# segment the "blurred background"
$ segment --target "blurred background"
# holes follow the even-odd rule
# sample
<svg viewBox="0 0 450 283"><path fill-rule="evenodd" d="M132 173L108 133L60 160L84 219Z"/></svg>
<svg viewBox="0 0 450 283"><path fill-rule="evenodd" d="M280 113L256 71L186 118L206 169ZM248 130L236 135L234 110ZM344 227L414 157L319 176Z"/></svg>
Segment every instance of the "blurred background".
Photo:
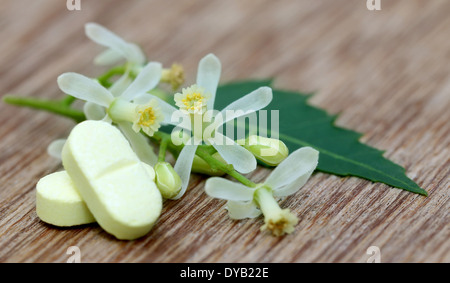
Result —
<svg viewBox="0 0 450 283"><path fill-rule="evenodd" d="M288 202L302 218L294 238L269 239L258 233L259 222L228 222L223 211L209 211L210 200L201 194L203 183L201 177L196 201L207 207L199 212L210 214L209 222L192 223L192 227L172 226L176 221L168 216L162 220L156 235L168 239L192 236L172 257L158 257L163 251L155 249L153 254L128 257L119 252L126 244L117 243L101 252L88 259L95 261L145 260L166 261L366 261L365 249L372 244L380 245L383 261L450 261L448 235L448 185L450 146L450 39L450 2L446 0L380 0L382 10L369 10L364 0L337 1L333 0L147 0L79 0L81 10L69 10L63 0L0 0L0 95L13 94L53 99L63 97L56 84L57 75L71 71L94 77L106 70L92 64L93 58L103 50L84 35L84 23L97 22L131 42L139 44L151 60L159 61L168 67L174 62L182 64L186 71L186 85L194 83L198 61L208 53L215 53L223 63L222 82L254 78L274 78L274 87L315 94L309 102L333 114L339 113L338 125L363 133L362 142L386 151L385 156L406 168L407 175L430 193L429 198L416 200L416 196L354 178L340 178L318 173L298 196ZM46 235L52 244L63 248L76 231L56 231L40 225L34 213L34 187L39 178L61 167L59 162L47 157L46 148L53 139L66 137L73 125L72 121L49 114L11 106L0 103L0 203L1 211L0 246L10 246L0 253L0 261L17 260L64 261L64 252L42 251L33 256L16 253L24 247L35 247L40 243L36 236ZM202 239L212 244L204 248L192 244L199 235L192 232L202 227L226 227ZM100 242L94 236L99 230L92 228L76 239L94 247ZM216 250L217 243L230 237L229 233L234 233L235 245L231 250ZM138 243L148 248L156 240L151 237ZM250 253L258 241L266 244L256 252ZM363 214L354 214L356 207L368 207ZM388 208L394 209L387 215L379 215ZM248 230L250 234L241 234L243 227Z"/></svg>

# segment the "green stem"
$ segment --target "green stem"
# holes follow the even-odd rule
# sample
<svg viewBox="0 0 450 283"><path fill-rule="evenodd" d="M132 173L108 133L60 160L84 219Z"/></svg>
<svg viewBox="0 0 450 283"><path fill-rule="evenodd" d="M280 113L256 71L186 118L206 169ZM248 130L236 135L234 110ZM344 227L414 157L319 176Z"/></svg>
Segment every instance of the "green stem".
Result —
<svg viewBox="0 0 450 283"><path fill-rule="evenodd" d="M67 106L67 107L71 106L72 103L75 102L76 98L72 96L68 95L66 95L66 96L62 101L61 99L61 103Z"/></svg>
<svg viewBox="0 0 450 283"><path fill-rule="evenodd" d="M126 71L126 66L124 65L120 66L117 66L112 68L103 74L98 77L97 78L97 79L101 85L107 88L109 88L112 84L113 83L109 82L109 79L116 75L123 75Z"/></svg>
<svg viewBox="0 0 450 283"><path fill-rule="evenodd" d="M30 97L22 97L9 95L3 96L3 101L9 104L18 106L22 106L40 110L44 110L53 113L73 119L77 123L84 121L86 118L83 112L79 110L69 107L68 103L65 99L60 101L55 101L39 99L34 98Z"/></svg>
<svg viewBox="0 0 450 283"><path fill-rule="evenodd" d="M164 162L166 158L166 152L168 145L170 141L169 139L165 138L161 140L159 151L158 162Z"/></svg>
<svg viewBox="0 0 450 283"><path fill-rule="evenodd" d="M264 216L269 218L273 217L281 212L281 209L279 205L275 199L274 200L273 194L271 189L267 187L262 187L255 191L255 199L264 215Z"/></svg>
<svg viewBox="0 0 450 283"><path fill-rule="evenodd" d="M166 139L169 141L167 145L167 150L168 150L173 154L175 158L177 158L181 151L183 147L182 145L178 146L172 143L171 140L171 135L161 131L156 131L153 136L149 138L158 143L160 143L164 140Z"/></svg>
<svg viewBox="0 0 450 283"><path fill-rule="evenodd" d="M40 99L29 97L22 97L10 95L3 96L3 101L6 103L17 106L33 108L33 109L42 110L63 116L73 119L77 123L84 121L86 118L83 112L79 110L70 107L76 100L74 96L67 95L61 100L52 100ZM100 84L106 87L112 86L108 79L116 75L123 75L126 71L126 64L121 66L117 66L112 68L97 78Z"/></svg>
<svg viewBox="0 0 450 283"><path fill-rule="evenodd" d="M255 187L258 185L253 182L242 175L235 170L232 165L224 163L222 161L215 159L212 155L217 151L211 146L205 145L201 145L197 147L196 155L203 159L212 169L220 170L235 178L236 180L249 187ZM167 141L167 148L176 156L178 156L184 146L178 146L174 145L171 141L171 135L158 130L151 138L153 140L161 144L163 141Z"/></svg>
<svg viewBox="0 0 450 283"><path fill-rule="evenodd" d="M240 182L244 185L252 188L257 186L256 184L239 173L235 170L234 169L232 165L223 163L219 160L215 159L209 152L200 146L199 146L196 152L196 154L200 157L211 166L211 168L220 170L235 178L236 180Z"/></svg>

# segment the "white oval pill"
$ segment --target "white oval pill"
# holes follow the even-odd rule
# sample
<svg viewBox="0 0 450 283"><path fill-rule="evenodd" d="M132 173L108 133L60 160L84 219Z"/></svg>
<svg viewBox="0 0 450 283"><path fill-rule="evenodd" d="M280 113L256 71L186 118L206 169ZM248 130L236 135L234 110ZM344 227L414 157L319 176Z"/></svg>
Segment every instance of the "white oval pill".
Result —
<svg viewBox="0 0 450 283"><path fill-rule="evenodd" d="M162 197L152 178L131 148L129 143L117 128L103 121L86 121L76 125L70 134L62 152L63 165L89 209L101 227L119 239L136 239L148 233L160 215L162 207Z"/></svg>
<svg viewBox="0 0 450 283"><path fill-rule="evenodd" d="M61 171L47 175L39 180L36 186L36 212L39 218L43 221L50 224L63 227L80 225L95 222L95 219L91 213L75 187L70 177L65 171Z"/></svg>

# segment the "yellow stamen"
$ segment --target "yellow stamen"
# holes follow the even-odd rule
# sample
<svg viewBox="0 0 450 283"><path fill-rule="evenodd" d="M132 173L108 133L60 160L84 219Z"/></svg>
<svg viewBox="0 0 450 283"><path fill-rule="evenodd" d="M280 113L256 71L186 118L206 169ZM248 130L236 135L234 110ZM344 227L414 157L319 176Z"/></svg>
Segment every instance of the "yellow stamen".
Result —
<svg viewBox="0 0 450 283"><path fill-rule="evenodd" d="M193 110L199 110L203 107L203 103L204 97L199 93L195 93L191 94L187 94L185 99L182 99L182 101L187 108Z"/></svg>
<svg viewBox="0 0 450 283"><path fill-rule="evenodd" d="M156 116L154 111L152 107L149 107L145 109L138 112L140 116L139 119L138 124L144 127L149 127L155 123Z"/></svg>
<svg viewBox="0 0 450 283"><path fill-rule="evenodd" d="M175 93L174 97L176 104L181 110L185 110L191 113L191 114L196 113L202 113L207 110L207 101L210 97L210 94L204 92L204 89L195 85L192 86L184 89L183 88L182 93Z"/></svg>
<svg viewBox="0 0 450 283"><path fill-rule="evenodd" d="M156 100L152 99L150 102L144 105L137 105L134 112L133 129L135 132L139 132L141 130L147 135L151 137L160 127L160 123L164 118L158 105Z"/></svg>

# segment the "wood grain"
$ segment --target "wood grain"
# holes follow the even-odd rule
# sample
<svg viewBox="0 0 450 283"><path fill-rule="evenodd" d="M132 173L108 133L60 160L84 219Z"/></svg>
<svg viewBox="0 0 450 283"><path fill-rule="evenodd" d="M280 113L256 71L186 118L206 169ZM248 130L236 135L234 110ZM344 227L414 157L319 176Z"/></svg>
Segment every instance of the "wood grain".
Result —
<svg viewBox="0 0 450 283"><path fill-rule="evenodd" d="M414 0L382 1L382 11L368 11L364 1L227 0L191 1L81 1L82 11L67 11L64 1L50 0L44 1L2 0L0 7L0 95L16 94L46 98L62 97L56 85L56 76L68 70L95 77L104 69L92 66L92 59L101 49L84 36L83 25L90 21L98 22L142 46L149 58L167 65L177 62L185 66L188 82L194 81L198 60L211 51L223 61L223 82L237 79L274 77L276 87L317 93L310 102L332 113L340 113L338 125L364 133L363 142L386 151L385 156L406 168L407 175L430 193L428 198L356 178L341 178L316 172L301 191L281 202L281 206L289 208L301 219L292 235L276 238L259 231L263 218L239 221L228 220L223 201L210 198L204 193L204 177L193 174L189 191L182 200L165 202L163 212L157 225L147 236L135 241L117 241L95 224L67 229L56 228L40 221L35 214L35 183L44 175L61 169L61 165L46 154L46 147L54 139L66 137L74 125L71 121L45 113L0 104L0 262L64 262L70 257L66 253L68 246L79 246L82 262L364 262L370 257L366 253L368 246L380 247L382 262L450 262L449 217L450 109L450 5L447 0ZM261 168L249 176L256 181L263 180L269 171Z"/></svg>

